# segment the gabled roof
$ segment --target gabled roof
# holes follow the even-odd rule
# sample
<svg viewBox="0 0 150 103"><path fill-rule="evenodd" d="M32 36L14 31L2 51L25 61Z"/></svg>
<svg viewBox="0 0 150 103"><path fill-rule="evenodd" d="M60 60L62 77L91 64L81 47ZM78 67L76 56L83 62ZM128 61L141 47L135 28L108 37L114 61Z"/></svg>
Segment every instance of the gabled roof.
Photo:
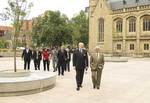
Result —
<svg viewBox="0 0 150 103"><path fill-rule="evenodd" d="M112 10L115 10L124 8L135 7L139 5L139 6L144 5L149 5L150 4L150 0L125 0L125 5L123 1L124 0L120 0L118 1L109 1L109 4ZM138 1L137 3L135 2Z"/></svg>

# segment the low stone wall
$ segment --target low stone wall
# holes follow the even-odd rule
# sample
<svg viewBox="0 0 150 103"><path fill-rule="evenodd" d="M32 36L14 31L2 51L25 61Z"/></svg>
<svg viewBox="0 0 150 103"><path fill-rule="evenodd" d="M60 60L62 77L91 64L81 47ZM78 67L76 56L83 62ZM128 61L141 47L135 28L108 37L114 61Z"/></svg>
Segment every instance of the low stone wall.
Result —
<svg viewBox="0 0 150 103"><path fill-rule="evenodd" d="M13 57L14 56L14 52L0 52L0 57ZM22 52L18 51L20 52L16 52L16 56L19 57L22 55Z"/></svg>
<svg viewBox="0 0 150 103"><path fill-rule="evenodd" d="M56 74L49 72L31 72L30 76L16 77L0 77L0 96L4 97L5 96L15 96L31 94L40 92L50 89L54 87L56 82Z"/></svg>
<svg viewBox="0 0 150 103"><path fill-rule="evenodd" d="M105 57L105 62L128 62L128 57Z"/></svg>

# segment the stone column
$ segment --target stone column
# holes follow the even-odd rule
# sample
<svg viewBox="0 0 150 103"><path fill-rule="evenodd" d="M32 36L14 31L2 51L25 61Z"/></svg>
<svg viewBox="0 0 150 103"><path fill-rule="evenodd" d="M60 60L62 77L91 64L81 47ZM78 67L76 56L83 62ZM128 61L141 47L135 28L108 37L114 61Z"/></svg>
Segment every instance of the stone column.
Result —
<svg viewBox="0 0 150 103"><path fill-rule="evenodd" d="M126 32L127 34L126 29L126 18L123 18L123 27L122 31L123 29L122 34L123 38L122 47L122 52L125 57L126 53Z"/></svg>
<svg viewBox="0 0 150 103"><path fill-rule="evenodd" d="M136 24L136 55L139 56L140 54L140 34L141 30L140 21L140 17L137 17Z"/></svg>

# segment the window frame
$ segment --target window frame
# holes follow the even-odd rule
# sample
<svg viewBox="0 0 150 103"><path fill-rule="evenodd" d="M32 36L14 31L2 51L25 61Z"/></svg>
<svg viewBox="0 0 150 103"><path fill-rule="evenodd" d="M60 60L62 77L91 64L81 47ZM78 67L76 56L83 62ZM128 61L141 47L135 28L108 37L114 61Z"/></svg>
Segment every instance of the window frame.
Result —
<svg viewBox="0 0 150 103"><path fill-rule="evenodd" d="M123 20L119 19L120 20L116 20L116 32L118 33L122 33L123 31Z"/></svg>
<svg viewBox="0 0 150 103"><path fill-rule="evenodd" d="M0 31L0 37L3 37L5 33L5 31L1 30Z"/></svg>
<svg viewBox="0 0 150 103"><path fill-rule="evenodd" d="M122 45L121 44L117 44L116 47L117 50L122 50Z"/></svg>
<svg viewBox="0 0 150 103"><path fill-rule="evenodd" d="M146 16L148 17L143 17L143 31L146 32L150 31L150 16Z"/></svg>
<svg viewBox="0 0 150 103"><path fill-rule="evenodd" d="M136 19L135 18L131 18L129 19L128 28L128 32L136 32Z"/></svg>
<svg viewBox="0 0 150 103"><path fill-rule="evenodd" d="M132 51L136 50L135 49L135 44L130 44L129 46L129 50Z"/></svg>
<svg viewBox="0 0 150 103"><path fill-rule="evenodd" d="M99 24L98 28L99 32L99 36L98 41L100 42L104 42L104 28L105 30L104 25L104 18L99 18Z"/></svg>
<svg viewBox="0 0 150 103"><path fill-rule="evenodd" d="M150 44L146 43L144 45L144 49L143 47L144 51L148 51L149 49L149 45Z"/></svg>

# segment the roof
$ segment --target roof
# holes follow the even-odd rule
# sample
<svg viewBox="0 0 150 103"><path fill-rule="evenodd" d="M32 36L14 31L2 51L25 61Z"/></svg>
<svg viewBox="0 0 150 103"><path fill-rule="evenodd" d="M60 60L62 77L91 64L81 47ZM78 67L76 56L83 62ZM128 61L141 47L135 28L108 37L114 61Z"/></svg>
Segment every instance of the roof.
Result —
<svg viewBox="0 0 150 103"><path fill-rule="evenodd" d="M139 6L144 5L149 5L150 4L150 0L126 0L125 1L125 5L123 1L125 0L119 0L120 1L109 1L109 4L112 10L114 10L126 8ZM138 1L137 3L135 2Z"/></svg>
<svg viewBox="0 0 150 103"><path fill-rule="evenodd" d="M0 26L0 30L7 31L11 30L13 28L9 26Z"/></svg>

